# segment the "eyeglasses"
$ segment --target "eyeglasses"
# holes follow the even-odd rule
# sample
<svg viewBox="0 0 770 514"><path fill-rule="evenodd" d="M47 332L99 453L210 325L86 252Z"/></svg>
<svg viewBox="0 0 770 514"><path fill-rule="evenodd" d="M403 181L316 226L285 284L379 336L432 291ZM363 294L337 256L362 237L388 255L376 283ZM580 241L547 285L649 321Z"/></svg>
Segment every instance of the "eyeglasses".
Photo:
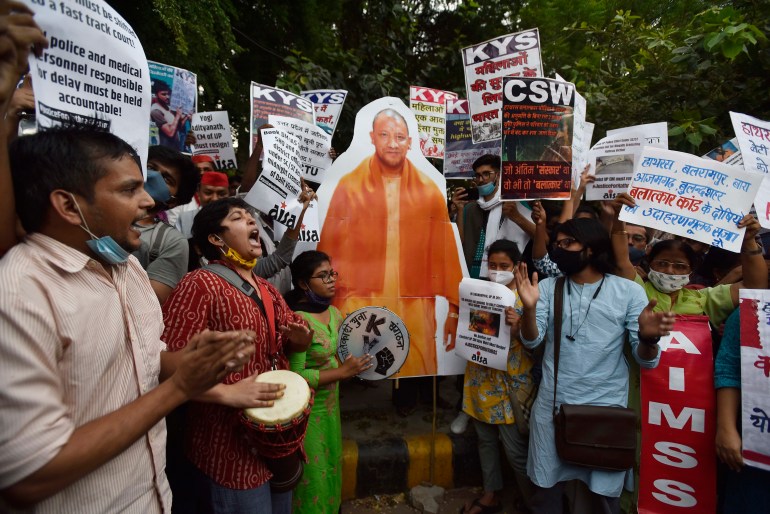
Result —
<svg viewBox="0 0 770 514"><path fill-rule="evenodd" d="M552 245L553 248L567 249L578 241L574 238L568 237L557 241L554 241Z"/></svg>
<svg viewBox="0 0 770 514"><path fill-rule="evenodd" d="M690 266L688 263L678 262L673 262L665 260L655 260L650 263L650 266L653 270L661 272L665 270L672 269L675 273L680 274L688 274L690 271Z"/></svg>
<svg viewBox="0 0 770 514"><path fill-rule="evenodd" d="M334 270L330 270L332 271L322 273L316 276L311 276L310 279L321 279L324 283L328 284L338 279L339 273Z"/></svg>
<svg viewBox="0 0 770 514"><path fill-rule="evenodd" d="M488 180L493 177L496 173L495 171L485 171L483 172L474 174L474 176L473 180L477 182L484 180Z"/></svg>

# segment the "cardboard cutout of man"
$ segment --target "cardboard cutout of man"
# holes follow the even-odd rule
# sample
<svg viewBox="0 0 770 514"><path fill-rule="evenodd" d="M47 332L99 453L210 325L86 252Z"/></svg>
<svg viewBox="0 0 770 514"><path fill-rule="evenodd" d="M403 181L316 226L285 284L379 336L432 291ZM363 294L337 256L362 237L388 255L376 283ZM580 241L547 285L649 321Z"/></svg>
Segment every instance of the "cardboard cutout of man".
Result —
<svg viewBox="0 0 770 514"><path fill-rule="evenodd" d="M453 348L457 324L458 288L462 273L456 242L446 207L445 179L421 154L417 144L413 150L411 134L418 134L415 117L403 102L395 98L383 98L364 107L357 115L353 142L349 150L336 161L319 191L319 213L324 221L318 249L328 253L340 275L334 302L344 315L364 306L384 306L394 311L404 320L410 335L410 353L398 377L433 375L437 373L435 296L444 296L449 301L449 315L444 324L443 343L449 349Z"/></svg>

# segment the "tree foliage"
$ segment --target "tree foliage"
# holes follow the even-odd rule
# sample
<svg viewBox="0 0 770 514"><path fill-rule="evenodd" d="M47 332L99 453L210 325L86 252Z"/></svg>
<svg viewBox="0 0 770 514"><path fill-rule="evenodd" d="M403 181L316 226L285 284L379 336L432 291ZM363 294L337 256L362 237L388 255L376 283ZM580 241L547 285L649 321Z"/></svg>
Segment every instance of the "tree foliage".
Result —
<svg viewBox="0 0 770 514"><path fill-rule="evenodd" d="M341 88L350 92L335 139L335 147L345 149L351 139L355 114L363 105L386 94L407 99L409 84L450 90L466 96L460 49L511 32L536 27L540 29L545 74L556 72L573 81L588 100L588 119L596 123L597 138L607 129L655 121L669 121L671 148L701 154L733 134L727 111L736 110L767 119L770 115L770 100L766 94L770 65L769 34L770 3L751 0L712 2L697 0L584 0L553 0L514 2L495 0L303 0L290 3L242 0L199 0L191 3L178 0L122 0L110 2L130 22L141 38L148 58L196 71L202 90L200 109L227 109L243 150L247 147L249 82L254 81L295 91L318 88Z"/></svg>

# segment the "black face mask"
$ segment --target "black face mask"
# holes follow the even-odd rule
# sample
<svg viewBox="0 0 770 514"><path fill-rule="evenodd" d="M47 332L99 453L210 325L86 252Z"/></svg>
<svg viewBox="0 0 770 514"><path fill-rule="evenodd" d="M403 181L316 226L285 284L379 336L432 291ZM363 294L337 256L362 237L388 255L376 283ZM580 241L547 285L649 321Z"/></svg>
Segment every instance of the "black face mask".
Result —
<svg viewBox="0 0 770 514"><path fill-rule="evenodd" d="M587 267L589 263L586 249L575 251L570 251L559 248L554 248L549 251L550 258L559 268L561 272L568 276L578 273Z"/></svg>

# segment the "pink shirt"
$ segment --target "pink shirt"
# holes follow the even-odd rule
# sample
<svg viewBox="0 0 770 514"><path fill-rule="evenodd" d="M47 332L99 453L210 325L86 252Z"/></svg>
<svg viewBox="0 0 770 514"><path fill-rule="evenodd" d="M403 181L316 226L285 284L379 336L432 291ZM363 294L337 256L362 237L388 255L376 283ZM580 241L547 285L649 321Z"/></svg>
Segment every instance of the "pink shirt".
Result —
<svg viewBox="0 0 770 514"><path fill-rule="evenodd" d="M33 233L0 260L0 437L0 489L8 487L35 472L55 457L77 427L117 410L157 386L160 367L160 352L165 348L160 338L163 328L161 310L146 274L133 256L126 265L104 267L86 255L47 236ZM116 512L139 513L170 512L171 496L165 474L165 424L163 420L121 454L55 495L37 504L34 513L89 512ZM0 512L9 509L0 502Z"/></svg>

